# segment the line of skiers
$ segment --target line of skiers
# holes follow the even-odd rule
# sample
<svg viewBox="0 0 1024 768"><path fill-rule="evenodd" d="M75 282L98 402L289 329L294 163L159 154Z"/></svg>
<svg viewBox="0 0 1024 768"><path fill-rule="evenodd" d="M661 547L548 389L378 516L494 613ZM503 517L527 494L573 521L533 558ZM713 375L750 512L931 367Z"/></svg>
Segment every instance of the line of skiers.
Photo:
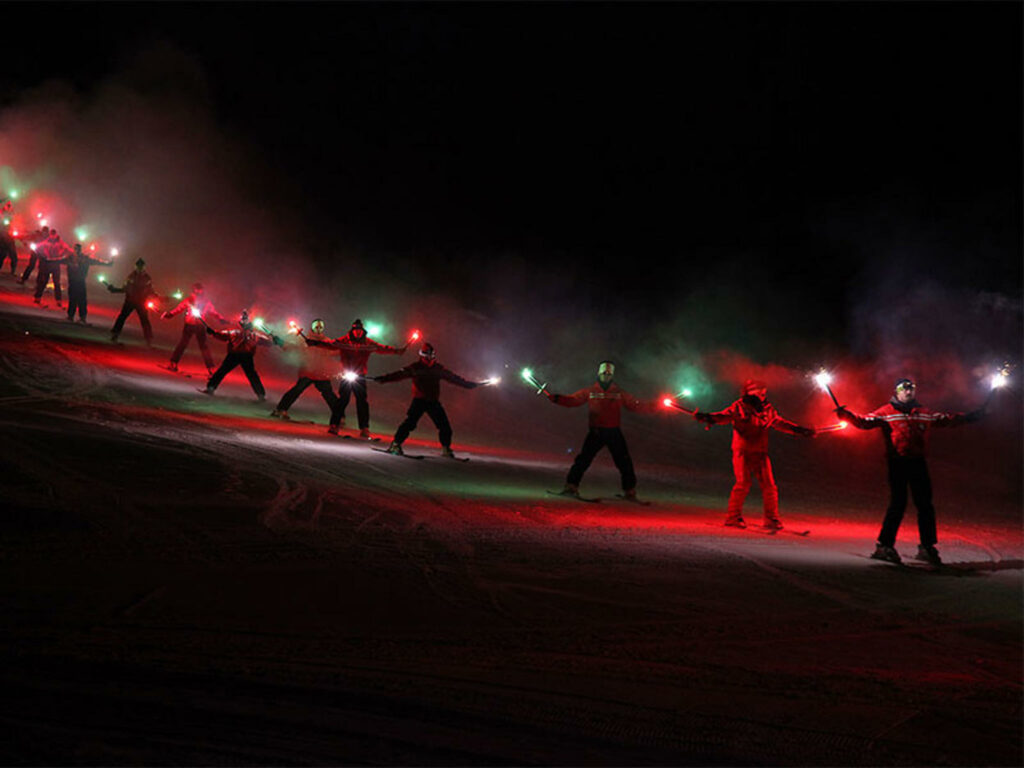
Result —
<svg viewBox="0 0 1024 768"><path fill-rule="evenodd" d="M924 407L916 399L916 383L901 377L889 402L865 415L856 414L844 406L838 406L834 413L859 429L880 429L887 457L890 499L872 558L894 563L902 562L894 544L908 502L908 486L917 511L920 544L914 559L940 566L932 491L926 460L927 431L933 427L952 427L980 420L988 403L969 413L941 412ZM767 383L752 378L743 383L740 398L719 412L694 411L693 418L708 425L729 424L733 427L732 458L735 481L728 500L725 526L746 527L741 510L755 478L762 491L763 526L770 531L781 529L778 491L768 454L768 434L771 429L798 436L814 437L817 431L782 418L767 398ZM578 496L581 479L600 449L607 446L620 473L624 498L636 500L636 477L620 424L622 407L635 412L653 412L658 406L638 400L613 383L614 365L610 360L600 362L596 383L568 396L543 390L551 402L564 407L589 406L589 429L581 449L567 474L562 494Z"/></svg>
<svg viewBox="0 0 1024 768"><path fill-rule="evenodd" d="M872 558L897 563L901 561L894 544L908 502L908 486L917 511L920 545L915 559L940 565L931 484L926 461L926 435L930 427L951 427L980 420L986 405L968 414L940 412L926 408L917 401L914 381L900 378L888 403L863 416L841 405L835 413L858 429L879 429L885 444L890 500ZM288 410L311 384L316 388L330 410L328 433L338 434L351 399L355 397L359 437L370 440L367 383L368 362L371 354L403 355L410 346L393 347L371 340L359 318L343 337L328 338L321 318L312 321L309 335L297 328L297 335L304 341L297 382L284 394L270 415L288 420ZM743 505L755 479L761 487L764 529L781 530L778 490L768 453L768 434L771 429L794 435L814 438L816 431L783 418L767 398L767 383L753 378L744 382L738 399L720 412L693 411L693 418L709 426L729 423L733 427L732 461L735 480L728 501L724 525L744 528ZM541 389L552 403L565 407L588 406L588 430L580 450L567 474L562 494L578 497L583 476L601 449L607 447L620 474L623 498L636 502L636 474L621 427L621 409L648 414L658 411L660 405L633 397L614 382L615 364L607 359L599 364L596 382L568 396ZM212 395L228 373L240 365L259 401L267 395L254 364L255 351L259 346L284 345L284 339L254 327L245 309L235 329L212 329L210 321L229 324L208 299L201 283L194 283L190 295L161 315L165 320L184 313L185 322L168 367L175 370L190 340L195 337L210 375L203 393ZM416 362L370 380L381 383L412 379L412 399L405 418L396 431L387 451L402 455L402 445L426 413L437 428L443 455L453 458L451 425L439 398L442 380L469 389L489 383L468 381L438 363L433 345L424 342ZM80 244L68 249L55 230L43 228L28 238L34 243L33 258L19 282L24 282L35 265L39 267L35 298L36 302L51 276L59 303L59 264L69 265L69 321L77 310L83 323L87 315L85 281L89 266L112 263L83 254ZM138 315L147 344L153 343L147 303L156 294L142 258L137 260L134 269L120 286L107 284L108 291L125 294L124 303L111 331L111 340L116 342L126 320L133 311ZM208 334L227 343L227 355L216 370L205 338ZM339 367L343 372L336 395L331 384Z"/></svg>

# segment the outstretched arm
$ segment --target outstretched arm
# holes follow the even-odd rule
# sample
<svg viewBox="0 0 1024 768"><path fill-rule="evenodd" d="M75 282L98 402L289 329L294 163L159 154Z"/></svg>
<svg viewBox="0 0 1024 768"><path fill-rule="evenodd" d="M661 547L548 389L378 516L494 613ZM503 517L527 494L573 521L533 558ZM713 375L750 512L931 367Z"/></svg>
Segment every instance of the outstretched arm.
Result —
<svg viewBox="0 0 1024 768"><path fill-rule="evenodd" d="M985 413L984 406L983 407L968 413L926 411L927 416L932 419L932 425L936 427L953 427L975 422L981 419Z"/></svg>
<svg viewBox="0 0 1024 768"><path fill-rule="evenodd" d="M372 377L372 380L379 383L388 383L409 378L413 375L411 370L407 367L382 375Z"/></svg>
<svg viewBox="0 0 1024 768"><path fill-rule="evenodd" d="M698 410L693 413L693 418L708 425L716 424L733 423L736 413L736 406L734 405L719 412L702 412Z"/></svg>
<svg viewBox="0 0 1024 768"><path fill-rule="evenodd" d="M809 437L814 437L817 433L815 429L801 426L778 415L772 423L771 427L781 432L794 435Z"/></svg>
<svg viewBox="0 0 1024 768"><path fill-rule="evenodd" d="M476 382L469 381L447 369L442 367L440 372L443 379L458 386L468 389L472 389L481 385Z"/></svg>
<svg viewBox="0 0 1024 768"><path fill-rule="evenodd" d="M589 389L583 389L571 395L562 395L553 393L547 390L543 390L545 394L552 403L565 407L577 407L581 406L589 400Z"/></svg>
<svg viewBox="0 0 1024 768"><path fill-rule="evenodd" d="M372 352L379 354L392 355L399 355L404 354L408 345L404 347L398 348L378 343L378 342L369 339L367 340Z"/></svg>
<svg viewBox="0 0 1024 768"><path fill-rule="evenodd" d="M628 410L633 412L648 413L655 413L661 411L660 401L643 401L631 395L623 390L621 393L623 406Z"/></svg>
<svg viewBox="0 0 1024 768"><path fill-rule="evenodd" d="M868 429L879 428L886 422L871 415L860 415L848 410L845 406L841 406L835 409L836 415L859 429Z"/></svg>

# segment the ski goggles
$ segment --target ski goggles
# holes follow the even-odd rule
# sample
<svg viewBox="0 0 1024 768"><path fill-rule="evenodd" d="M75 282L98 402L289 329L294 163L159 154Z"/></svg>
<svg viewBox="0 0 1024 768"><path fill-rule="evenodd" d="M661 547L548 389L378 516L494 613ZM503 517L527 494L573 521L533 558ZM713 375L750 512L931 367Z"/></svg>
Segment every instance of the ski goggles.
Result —
<svg viewBox="0 0 1024 768"><path fill-rule="evenodd" d="M896 386L896 391L913 391L917 388L913 381L908 380L904 380L899 382Z"/></svg>

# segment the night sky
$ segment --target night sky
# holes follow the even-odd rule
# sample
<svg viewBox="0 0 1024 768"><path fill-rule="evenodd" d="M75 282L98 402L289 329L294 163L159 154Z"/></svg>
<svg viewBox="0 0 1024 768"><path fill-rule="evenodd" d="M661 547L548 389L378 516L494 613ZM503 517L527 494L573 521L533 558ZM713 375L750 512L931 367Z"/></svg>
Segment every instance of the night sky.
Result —
<svg viewBox="0 0 1024 768"><path fill-rule="evenodd" d="M242 159L237 170L251 203L271 209L321 270L345 273L357 256L427 292L443 291L480 313L493 310L494 274L514 267L531 313L572 300L631 334L686 305L704 302L722 331L705 330L708 342L789 353L807 343L857 345L866 296L885 305L925 277L939 287L1000 294L1019 309L1021 293L1022 6L1018 3L868 3L390 4L163 4L7 5L3 15L20 34L7 36L0 106L12 107L46 80L64 81L84 100L113 73L130 80L139 58L169 49L195 63L191 80L145 73L134 85L143 92L199 102ZM45 28L45 44L30 31Z"/></svg>

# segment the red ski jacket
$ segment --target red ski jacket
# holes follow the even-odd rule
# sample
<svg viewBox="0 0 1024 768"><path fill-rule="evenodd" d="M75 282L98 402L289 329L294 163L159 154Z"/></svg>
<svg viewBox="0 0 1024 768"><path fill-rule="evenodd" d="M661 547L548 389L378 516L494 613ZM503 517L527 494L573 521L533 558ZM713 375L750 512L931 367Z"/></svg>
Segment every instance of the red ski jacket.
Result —
<svg viewBox="0 0 1024 768"><path fill-rule="evenodd" d="M761 408L757 408L755 403L746 398L740 398L722 411L697 416L698 420L713 424L731 423L733 427L732 450L734 454L747 453L767 453L769 429L773 429L790 434L809 436L814 434L814 430L799 425L781 417L770 402L764 401Z"/></svg>
<svg viewBox="0 0 1024 768"><path fill-rule="evenodd" d="M477 387L478 383L469 381L449 370L439 363L428 364L420 360L401 369L385 375L374 377L375 382L385 383L412 378L412 397L432 401L438 401L440 394L440 382L444 380L464 388L471 389Z"/></svg>
<svg viewBox="0 0 1024 768"><path fill-rule="evenodd" d="M126 301L136 306L143 306L149 297L157 295L152 285L151 278L145 270L141 272L134 270L128 276L122 286L118 288L108 285L108 290L113 293L126 293Z"/></svg>
<svg viewBox="0 0 1024 768"><path fill-rule="evenodd" d="M36 248L36 252L39 257L49 262L60 261L65 259L75 252L58 236L54 237L52 235L39 243Z"/></svg>
<svg viewBox="0 0 1024 768"><path fill-rule="evenodd" d="M968 414L933 411L920 405L916 400L905 405L894 399L866 415L857 415L844 407L837 410L840 417L846 419L857 428L864 429L881 428L887 456L894 457L923 458L926 454L927 442L926 437L929 426L946 427L957 426L979 420L981 411Z"/></svg>
<svg viewBox="0 0 1024 768"><path fill-rule="evenodd" d="M205 298L197 298L191 294L189 297L183 300L174 308L166 313L168 317L172 317L185 311L185 324L193 326L203 325L203 319L210 316L222 322L227 322L225 318L216 310L212 302ZM200 313L200 317L194 317L191 311L192 307L197 307Z"/></svg>
<svg viewBox="0 0 1024 768"><path fill-rule="evenodd" d="M579 407L586 403L589 407L589 428L619 428L621 423L621 410L624 406L629 411L653 413L658 411L658 404L644 402L634 397L612 382L606 390L597 382L571 395L548 394L549 399L555 404L566 407Z"/></svg>
<svg viewBox="0 0 1024 768"><path fill-rule="evenodd" d="M317 381L323 381L331 379L338 371L338 365L337 356L334 349L326 346L316 345L310 345L304 342L301 349L301 362L298 376ZM310 332L306 338L322 342L331 342L327 336L321 333Z"/></svg>
<svg viewBox="0 0 1024 768"><path fill-rule="evenodd" d="M352 372L366 376L369 356L373 353L395 355L401 355L406 350L381 344L364 336L361 340L354 340L350 333L332 340L320 341L309 340L310 346L328 346L339 351L341 366L344 372Z"/></svg>
<svg viewBox="0 0 1024 768"><path fill-rule="evenodd" d="M273 342L270 336L254 329L243 329L215 330L207 328L208 333L221 340L228 342L228 354L254 354L258 346L271 346Z"/></svg>

